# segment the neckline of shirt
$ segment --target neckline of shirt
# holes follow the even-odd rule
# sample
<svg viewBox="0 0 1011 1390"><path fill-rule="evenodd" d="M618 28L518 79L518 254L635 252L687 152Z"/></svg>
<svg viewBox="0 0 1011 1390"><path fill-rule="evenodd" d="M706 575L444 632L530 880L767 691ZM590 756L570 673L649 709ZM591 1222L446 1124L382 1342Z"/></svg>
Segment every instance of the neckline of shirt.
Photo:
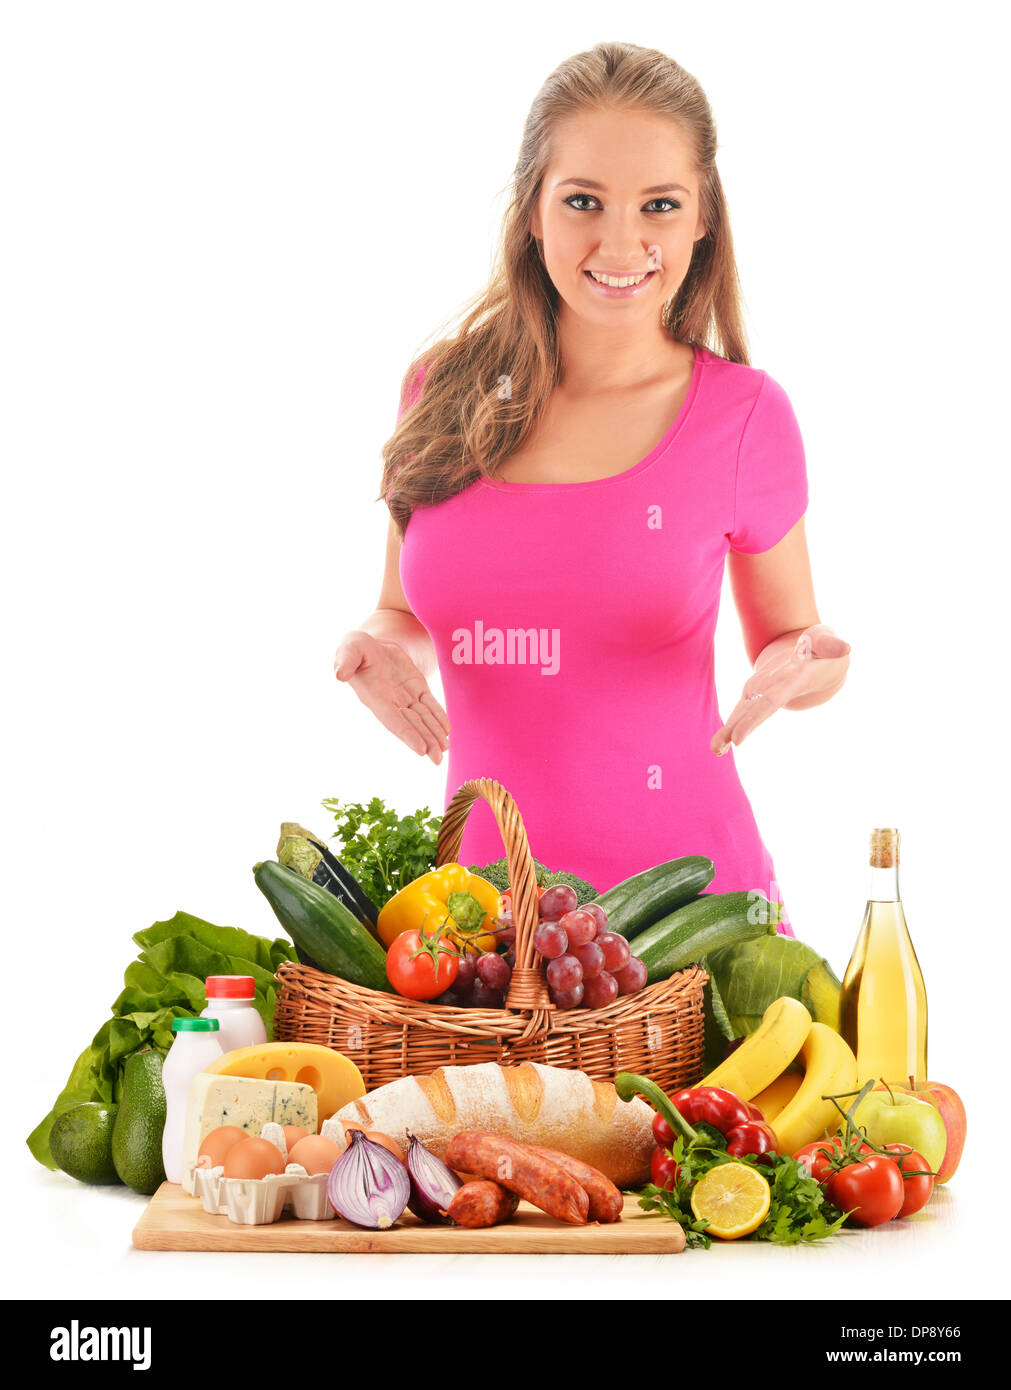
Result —
<svg viewBox="0 0 1011 1390"><path fill-rule="evenodd" d="M680 432L690 413L700 387L703 365L706 359L706 349L698 344L693 344L694 361L688 392L676 417L663 437L647 456L621 472L601 478L566 483L552 482L513 482L481 476L477 481L483 485L494 490L520 493L538 491L567 491L604 486L622 481L641 473L665 453Z"/></svg>

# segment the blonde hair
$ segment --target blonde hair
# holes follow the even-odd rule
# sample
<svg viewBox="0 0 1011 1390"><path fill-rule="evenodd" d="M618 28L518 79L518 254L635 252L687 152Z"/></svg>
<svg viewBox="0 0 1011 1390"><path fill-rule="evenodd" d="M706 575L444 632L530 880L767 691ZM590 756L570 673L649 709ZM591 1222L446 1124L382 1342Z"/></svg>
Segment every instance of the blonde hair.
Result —
<svg viewBox="0 0 1011 1390"><path fill-rule="evenodd" d="M558 296L529 227L550 160L552 135L561 121L587 109L632 109L656 113L675 122L693 152L705 235L696 241L689 269L676 294L664 304L660 323L673 340L704 347L730 361L750 365L742 317L739 282L726 203L716 163L716 129L709 103L697 80L664 53L630 44L602 43L563 62L542 85L527 116L490 282L459 311L464 317L458 328L421 353L405 376L401 394L402 418L385 446L381 493L402 535L414 507L436 504L464 490L483 474L487 476L524 443L560 377L556 316ZM418 395L418 380L423 371L423 391ZM508 394L499 385L507 377Z"/></svg>

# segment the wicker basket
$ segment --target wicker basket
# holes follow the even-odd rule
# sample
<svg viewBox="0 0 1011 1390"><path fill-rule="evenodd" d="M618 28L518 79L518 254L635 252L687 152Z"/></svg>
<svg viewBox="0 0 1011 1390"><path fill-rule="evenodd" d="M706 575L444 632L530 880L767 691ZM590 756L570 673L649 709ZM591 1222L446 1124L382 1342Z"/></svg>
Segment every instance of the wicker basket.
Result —
<svg viewBox="0 0 1011 1390"><path fill-rule="evenodd" d="M510 872L516 960L504 1009L446 1007L365 988L302 964L283 962L276 975L280 986L274 1028L276 1039L318 1043L335 1048L357 1064L368 1091L409 1074L424 1075L444 1065L490 1062L512 1065L527 1061L581 1070L596 1080L610 1080L621 1070L648 1075L668 1093L696 1082L702 1074L704 971L696 965L599 1009L557 1010L549 998L542 968L532 943L538 920L535 871L522 819L512 796L498 782L484 777L463 783L445 811L437 844L437 865L456 861L469 810L479 796L490 804L502 836Z"/></svg>

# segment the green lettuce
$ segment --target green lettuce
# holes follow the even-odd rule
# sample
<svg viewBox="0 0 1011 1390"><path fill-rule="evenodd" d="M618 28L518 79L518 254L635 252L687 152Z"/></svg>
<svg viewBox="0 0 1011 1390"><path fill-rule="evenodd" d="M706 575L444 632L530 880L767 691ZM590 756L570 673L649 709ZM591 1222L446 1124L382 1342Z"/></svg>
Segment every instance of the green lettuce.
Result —
<svg viewBox="0 0 1011 1390"><path fill-rule="evenodd" d="M292 943L281 939L269 941L236 928L213 924L179 911L174 917L135 934L132 940L143 949L125 971L124 988L110 1009L112 1014L78 1058L65 1085L48 1114L26 1140L34 1157L47 1168L56 1168L49 1149L49 1135L56 1116L84 1101L119 1102L126 1059L135 1052L150 1046L166 1053L174 1038L171 1029L173 1018L198 1016L206 1005L204 982L208 975L239 974L254 977L256 1006L270 1038L276 1001L275 972L282 960L297 960Z"/></svg>

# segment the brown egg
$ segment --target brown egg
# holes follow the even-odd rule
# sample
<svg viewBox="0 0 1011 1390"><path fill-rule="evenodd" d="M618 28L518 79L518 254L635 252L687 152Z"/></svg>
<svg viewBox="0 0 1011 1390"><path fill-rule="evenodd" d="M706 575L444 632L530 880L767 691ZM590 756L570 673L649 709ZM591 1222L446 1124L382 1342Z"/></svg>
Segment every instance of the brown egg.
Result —
<svg viewBox="0 0 1011 1390"><path fill-rule="evenodd" d="M309 1135L309 1131L304 1127L293 1125L286 1125L282 1127L284 1135L287 1151L290 1155L292 1149L299 1141Z"/></svg>
<svg viewBox="0 0 1011 1390"><path fill-rule="evenodd" d="M384 1147L401 1161L405 1162L405 1152L399 1143L389 1135L381 1132L369 1131L365 1134L367 1139Z"/></svg>
<svg viewBox="0 0 1011 1390"><path fill-rule="evenodd" d="M237 1143L249 1137L248 1132L236 1126L229 1125L216 1128L205 1137L199 1149L199 1157L206 1157L210 1159L209 1168L222 1165L229 1150Z"/></svg>
<svg viewBox="0 0 1011 1390"><path fill-rule="evenodd" d="M257 1137L247 1137L230 1148L224 1162L224 1174L225 1178L261 1179L271 1174L279 1174L284 1172L285 1162L278 1148L268 1141Z"/></svg>
<svg viewBox="0 0 1011 1390"><path fill-rule="evenodd" d="M303 1166L308 1174L329 1173L341 1155L337 1145L330 1140L317 1135L308 1135L296 1144L289 1152L289 1162Z"/></svg>
<svg viewBox="0 0 1011 1390"><path fill-rule="evenodd" d="M349 1121L342 1121L346 1136L350 1144L350 1130L361 1130L367 1139L384 1147L402 1161L406 1161L404 1151L397 1141L385 1133L374 1131L366 1131L363 1125L357 1122Z"/></svg>

